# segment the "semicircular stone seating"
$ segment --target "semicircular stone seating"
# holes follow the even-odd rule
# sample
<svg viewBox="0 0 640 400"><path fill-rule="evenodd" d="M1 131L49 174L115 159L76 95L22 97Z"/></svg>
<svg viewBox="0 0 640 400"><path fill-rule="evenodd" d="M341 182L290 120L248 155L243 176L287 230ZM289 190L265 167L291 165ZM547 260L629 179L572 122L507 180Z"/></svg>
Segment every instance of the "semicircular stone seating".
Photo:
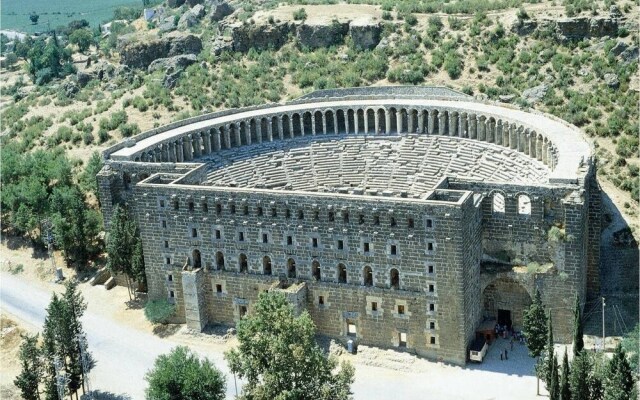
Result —
<svg viewBox="0 0 640 400"><path fill-rule="evenodd" d="M343 151L339 152L330 145L310 146L310 150L279 150L282 154L275 153L256 158L253 162L259 170L263 165L274 174L268 178L258 170L249 178L242 176L234 177L236 169L247 170L239 165L226 172L228 179L213 173L209 181L230 184L276 187L294 185L295 178L286 178L297 173L306 176L307 172L334 168L337 161L341 167L339 175L315 179L317 184L330 186L349 185L365 186L383 177L389 177L392 157L404 157L392 166L397 181L405 179L401 184L417 188L433 186L432 178L448 175L463 175L480 179L534 182L542 182L549 171L554 171L558 161L557 146L543 134L524 124L507 120L510 110L486 106L494 112L499 111L505 114L504 118L451 108L421 108L417 106L369 106L353 104L353 108L346 108L327 102L326 109L304 108L318 105L294 104L232 114L179 126L142 139L131 147L113 153L117 159L147 162L186 162L218 156L227 163L233 162L225 152L229 149L241 154L237 159L256 157L268 150L272 144L307 138L315 142L324 142L320 137L348 138L404 136L405 140L381 142L378 150L368 149L357 140L343 142ZM300 151L317 161L299 162ZM517 159L520 164L504 162L505 158ZM369 157L359 156L361 151L370 152ZM277 165L288 165L281 171L277 171ZM412 179L407 171L414 171L417 175ZM414 154L409 149L412 145L418 146ZM397 146L408 148L405 152L397 150Z"/></svg>

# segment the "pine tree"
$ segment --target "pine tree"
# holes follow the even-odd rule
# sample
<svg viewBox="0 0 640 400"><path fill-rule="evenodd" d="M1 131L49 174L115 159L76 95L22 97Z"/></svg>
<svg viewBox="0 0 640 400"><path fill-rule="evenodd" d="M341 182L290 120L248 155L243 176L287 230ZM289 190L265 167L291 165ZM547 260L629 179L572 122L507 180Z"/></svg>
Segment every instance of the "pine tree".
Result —
<svg viewBox="0 0 640 400"><path fill-rule="evenodd" d="M554 350L553 328L552 323L552 316L550 311L548 316L547 335L547 343L545 349L545 362L544 367L542 373L545 382L547 386L547 390L551 390L552 377L553 371L553 363L557 362L555 357Z"/></svg>
<svg viewBox="0 0 640 400"><path fill-rule="evenodd" d="M40 400L39 386L42 376L42 370L39 359L40 352L37 345L38 339L38 335L22 335L23 342L20 347L19 356L22 367L20 374L15 378L14 383L17 388L21 391L22 398L26 400Z"/></svg>
<svg viewBox="0 0 640 400"><path fill-rule="evenodd" d="M560 387L560 400L571 400L571 395L569 383L569 379L570 371L569 366L568 355L565 347L565 352L563 357L562 366L561 378Z"/></svg>
<svg viewBox="0 0 640 400"><path fill-rule="evenodd" d="M560 400L560 384L559 380L560 380L558 372L558 364L555 355L552 355L551 369L549 389L550 396L549 397L550 400Z"/></svg>
<svg viewBox="0 0 640 400"><path fill-rule="evenodd" d="M580 302L577 292L575 297L574 316L574 326L573 349L573 353L574 357L584 348L583 333L583 325L581 311Z"/></svg>
<svg viewBox="0 0 640 400"><path fill-rule="evenodd" d="M618 400L635 398L634 393L635 386L634 381L633 372L626 357L626 355L621 345L617 345L613 355L607 366L604 379L604 400Z"/></svg>
<svg viewBox="0 0 640 400"><path fill-rule="evenodd" d="M539 394L539 382L541 371L544 367L539 358L545 346L545 342L547 338L547 317L544 306L542 302L539 290L536 290L533 302L529 308L524 312L523 319L523 332L527 340L527 346L531 357L537 358L536 367L536 375L538 380L537 385L537 394Z"/></svg>
<svg viewBox="0 0 640 400"><path fill-rule="evenodd" d="M591 371L591 363L587 353L583 350L574 358L571 367L570 378L571 400L588 400L590 395L589 384L589 378Z"/></svg>

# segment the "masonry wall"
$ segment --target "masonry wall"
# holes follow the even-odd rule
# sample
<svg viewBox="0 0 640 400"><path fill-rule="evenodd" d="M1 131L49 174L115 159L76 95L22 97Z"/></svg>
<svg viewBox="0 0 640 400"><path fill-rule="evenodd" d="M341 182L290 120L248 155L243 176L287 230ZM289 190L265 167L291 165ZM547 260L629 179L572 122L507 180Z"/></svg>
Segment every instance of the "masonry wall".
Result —
<svg viewBox="0 0 640 400"><path fill-rule="evenodd" d="M365 343L388 346L403 333L407 334L407 350L461 364L465 361L466 347L480 313L471 300L477 288L470 278L478 273L479 248L475 251L465 251L479 235L467 226L467 218L474 213L472 196L467 195L464 212L459 204L443 202L408 201L400 198L381 198L326 196L292 193L284 197L277 193L240 192L166 185L137 185L134 189L135 213L141 230L150 298L168 297L179 304L177 320L184 320L184 304L179 271L185 265L197 268L195 251L200 253L200 266L206 270L203 288L212 297L207 300L209 321L231 323L239 317L239 306L248 307L258 293L279 278L299 279L308 283L307 305L321 332L332 336L345 336L345 319L353 319L359 327L357 338ZM366 310L369 295L380 298L378 304L382 312L368 321ZM265 276L264 256L271 260L271 276ZM365 280L366 267L371 268L373 278L370 288ZM313 308L324 290L326 307ZM312 267L315 261L320 265L320 281L314 277ZM392 269L398 270L398 288L392 288ZM340 282L339 268L342 264L346 272L346 282ZM241 255L246 256L246 273L241 273ZM399 314L398 306L404 306L405 314ZM296 274L289 270L293 262ZM224 267L219 256L224 255Z"/></svg>

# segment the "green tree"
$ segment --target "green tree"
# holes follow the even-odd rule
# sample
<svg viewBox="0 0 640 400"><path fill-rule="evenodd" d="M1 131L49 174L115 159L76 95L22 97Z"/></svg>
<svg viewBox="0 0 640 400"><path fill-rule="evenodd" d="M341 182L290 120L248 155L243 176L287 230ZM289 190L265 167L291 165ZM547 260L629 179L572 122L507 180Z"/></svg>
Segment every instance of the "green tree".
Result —
<svg viewBox="0 0 640 400"><path fill-rule="evenodd" d="M574 323L573 346L573 353L574 357L584 348L583 333L583 325L581 313L580 301L577 293L575 298L574 315Z"/></svg>
<svg viewBox="0 0 640 400"><path fill-rule="evenodd" d="M544 366L541 372L541 374L546 385L548 390L550 391L552 382L553 366L557 361L554 352L554 342L553 335L552 316L550 311L548 316L547 335L547 342L545 348L545 355Z"/></svg>
<svg viewBox="0 0 640 400"><path fill-rule="evenodd" d="M47 308L47 315L45 319L43 331L43 344L42 353L46 361L44 364L44 394L46 400L58 400L58 393L56 381L56 375L55 360L65 361L64 353L61 345L65 337L61 332L61 321L63 321L64 306L63 302L59 299L58 295L54 293L50 302Z"/></svg>
<svg viewBox="0 0 640 400"><path fill-rule="evenodd" d="M226 390L226 383L223 374L207 359L201 360L185 346L175 347L168 355L160 355L155 361L153 369L147 373L145 379L149 386L146 392L146 398L152 400L220 400L225 398Z"/></svg>
<svg viewBox="0 0 640 400"><path fill-rule="evenodd" d="M584 350L574 357L571 367L570 376L570 380L571 400L588 400L590 395L589 386L589 376L591 372L591 363L588 355Z"/></svg>
<svg viewBox="0 0 640 400"><path fill-rule="evenodd" d="M86 212L87 207L84 201L84 196L76 186L68 186L54 189L51 198L51 209L55 243L64 251L64 256L67 261L74 261L81 265L85 263L88 255L87 252L86 242L91 239L87 237L85 230L86 226Z"/></svg>
<svg viewBox="0 0 640 400"><path fill-rule="evenodd" d="M555 355L552 355L551 369L549 389L549 400L560 400L560 380L558 370L558 364Z"/></svg>
<svg viewBox="0 0 640 400"><path fill-rule="evenodd" d="M86 166L84 170L79 177L79 184L84 192L91 192L97 195L98 191L97 180L97 175L102 168L103 164L102 158L99 152L94 151Z"/></svg>
<svg viewBox="0 0 640 400"><path fill-rule="evenodd" d="M133 266L133 257L136 244L138 240L137 235L137 229L133 220L125 206L117 205L114 210L111 222L111 225L107 240L106 250L108 255L108 261L107 266L113 274L125 274L127 278L129 294L130 299L132 298L131 294L132 290L131 279L134 275Z"/></svg>
<svg viewBox="0 0 640 400"><path fill-rule="evenodd" d="M29 16L30 20L33 25L35 25L37 24L39 19L39 15L34 12L32 12Z"/></svg>
<svg viewBox="0 0 640 400"><path fill-rule="evenodd" d="M22 369L19 375L15 378L14 383L17 388L21 391L22 398L26 400L40 400L39 386L42 376L42 371L39 359L40 352L38 348L38 335L22 335L23 342L20 347L19 353L19 357Z"/></svg>
<svg viewBox="0 0 640 400"><path fill-rule="evenodd" d="M142 246L142 242L138 236L133 249L132 260L132 268L131 266L132 277L139 285L142 289L146 288L146 277L144 260L144 256Z"/></svg>
<svg viewBox="0 0 640 400"><path fill-rule="evenodd" d="M91 30L87 28L83 28L81 29L77 29L72 32L69 36L69 43L77 45L80 52L84 52L89 49L94 42L93 34Z"/></svg>
<svg viewBox="0 0 640 400"><path fill-rule="evenodd" d="M571 395L569 381L570 371L569 366L568 355L565 347L565 352L563 357L562 366L561 378L560 387L560 400L571 400Z"/></svg>
<svg viewBox="0 0 640 400"><path fill-rule="evenodd" d="M252 313L238 322L237 327L239 346L225 354L231 370L247 380L241 398L257 400L278 399L290 399L337 400L348 399L351 393L350 388L354 378L354 368L349 364L343 362L338 373L333 373L337 366L337 360L331 356L327 357L315 341L315 328L307 311L296 317L290 304L282 293L261 293Z"/></svg>
<svg viewBox="0 0 640 400"><path fill-rule="evenodd" d="M538 372L541 364L539 358L543 350L544 350L548 332L547 327L547 317L544 305L542 302L539 290L536 290L533 302L529 308L524 312L523 319L523 332L527 340L527 346L531 357L537 358L537 369L536 374L538 379L537 392L539 395L539 384L540 372Z"/></svg>
<svg viewBox="0 0 640 400"><path fill-rule="evenodd" d="M634 376L625 352L621 345L617 345L613 355L607 366L604 379L604 400L620 400L633 399L637 398L637 392L635 387Z"/></svg>

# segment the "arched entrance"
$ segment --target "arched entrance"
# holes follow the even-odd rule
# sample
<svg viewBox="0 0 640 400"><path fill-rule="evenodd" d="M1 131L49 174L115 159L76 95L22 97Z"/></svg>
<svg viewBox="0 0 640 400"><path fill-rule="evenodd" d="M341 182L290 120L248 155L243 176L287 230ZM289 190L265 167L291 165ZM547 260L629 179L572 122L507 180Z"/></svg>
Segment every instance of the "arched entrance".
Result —
<svg viewBox="0 0 640 400"><path fill-rule="evenodd" d="M526 309L531 305L532 301L531 297L523 285L514 280L507 278L498 278L487 286L483 292L483 311L485 317L495 318L499 324L508 326L512 325L516 330L522 329L523 314Z"/></svg>

